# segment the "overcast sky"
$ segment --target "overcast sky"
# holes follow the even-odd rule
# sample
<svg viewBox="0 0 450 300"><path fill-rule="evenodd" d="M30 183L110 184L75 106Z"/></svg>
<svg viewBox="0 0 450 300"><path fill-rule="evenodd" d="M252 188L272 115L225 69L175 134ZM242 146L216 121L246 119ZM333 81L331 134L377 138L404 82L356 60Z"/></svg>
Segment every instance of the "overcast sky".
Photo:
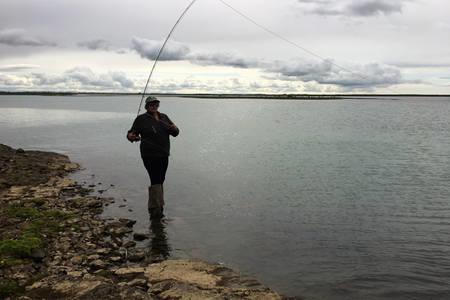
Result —
<svg viewBox="0 0 450 300"><path fill-rule="evenodd" d="M365 92L388 93L450 93L450 2L445 0L223 0L228 4L270 30L297 44L300 48L272 35L251 23L218 0L197 0L175 31L156 69L149 92L198 93L356 93ZM0 0L0 90L91 91L126 92L141 92L160 46L178 17L191 0Z"/></svg>

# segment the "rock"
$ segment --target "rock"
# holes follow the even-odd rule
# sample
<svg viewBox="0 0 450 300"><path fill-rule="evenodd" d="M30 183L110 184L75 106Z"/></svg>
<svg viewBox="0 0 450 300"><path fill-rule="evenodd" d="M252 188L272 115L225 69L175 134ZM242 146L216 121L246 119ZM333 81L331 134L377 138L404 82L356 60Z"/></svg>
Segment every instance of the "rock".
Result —
<svg viewBox="0 0 450 300"><path fill-rule="evenodd" d="M67 273L67 275L73 277L77 278L82 277L83 273L84 272L78 271L71 271Z"/></svg>
<svg viewBox="0 0 450 300"><path fill-rule="evenodd" d="M76 281L72 281L64 280L66 281L57 282L53 285L53 289L64 296L63 298L75 299L86 298L91 298L87 296L96 290L101 288L101 287L106 285L106 283L102 281L98 280L84 280L80 282Z"/></svg>
<svg viewBox="0 0 450 300"><path fill-rule="evenodd" d="M135 287L136 286L148 288L147 281L148 280L142 279L137 278L137 279L132 280L126 283L127 286Z"/></svg>
<svg viewBox="0 0 450 300"><path fill-rule="evenodd" d="M87 260L91 261L94 260L98 260L100 257L100 255L96 254L92 254L94 255L89 255L87 258Z"/></svg>
<svg viewBox="0 0 450 300"><path fill-rule="evenodd" d="M145 275L150 283L159 282L166 280L174 280L187 283L193 285L198 286L204 289L210 289L216 287L222 278L211 273L216 269L213 265L202 262L183 260L169 260L156 264L150 265L146 270Z"/></svg>
<svg viewBox="0 0 450 300"><path fill-rule="evenodd" d="M38 281L33 283L32 285L27 287L26 289L28 290L39 289L46 288L48 287L48 283L47 282L42 280L43 281Z"/></svg>
<svg viewBox="0 0 450 300"><path fill-rule="evenodd" d="M70 261L75 265L79 265L82 264L83 260L83 257L81 256L75 256L73 257L72 257Z"/></svg>
<svg viewBox="0 0 450 300"><path fill-rule="evenodd" d="M138 262L144 260L146 256L145 252L142 250L138 250L128 255L128 260L132 262Z"/></svg>
<svg viewBox="0 0 450 300"><path fill-rule="evenodd" d="M103 261L99 259L98 259L96 260L95 260L89 263L89 266L94 269L103 269L107 267L107 263L106 263Z"/></svg>
<svg viewBox="0 0 450 300"><path fill-rule="evenodd" d="M21 148L18 148L16 151L16 153L22 154L25 153L25 150Z"/></svg>
<svg viewBox="0 0 450 300"><path fill-rule="evenodd" d="M136 246L136 242L132 241L128 241L124 243L123 246L125 248L131 248Z"/></svg>
<svg viewBox="0 0 450 300"><path fill-rule="evenodd" d="M113 273L116 275L120 277L125 278L135 277L140 275L144 275L145 271L145 268L141 267L130 267L128 268L122 268L118 269Z"/></svg>
<svg viewBox="0 0 450 300"><path fill-rule="evenodd" d="M123 223L126 227L133 227L136 223L136 221L134 220L122 218L118 220L120 221L119 222Z"/></svg>
<svg viewBox="0 0 450 300"><path fill-rule="evenodd" d="M110 253L110 249L104 248L100 248L102 249L98 249L97 248L96 253L101 255L105 255L109 253Z"/></svg>
<svg viewBox="0 0 450 300"><path fill-rule="evenodd" d="M143 241L143 240L151 238L149 234L136 232L136 233L133 234L133 238L138 241Z"/></svg>
<svg viewBox="0 0 450 300"><path fill-rule="evenodd" d="M122 261L122 257L118 256L115 256L111 257L108 259L114 263L120 262Z"/></svg>

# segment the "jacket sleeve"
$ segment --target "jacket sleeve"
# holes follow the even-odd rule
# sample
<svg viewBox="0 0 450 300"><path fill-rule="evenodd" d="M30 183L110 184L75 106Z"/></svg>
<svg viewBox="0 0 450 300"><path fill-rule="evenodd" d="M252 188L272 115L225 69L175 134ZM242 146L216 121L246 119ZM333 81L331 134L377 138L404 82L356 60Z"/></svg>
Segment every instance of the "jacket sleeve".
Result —
<svg viewBox="0 0 450 300"><path fill-rule="evenodd" d="M178 127L177 127L173 129L168 129L169 134L173 136L174 137L178 136L180 131ZM167 123L170 125L175 125L166 114L165 117L167 119Z"/></svg>
<svg viewBox="0 0 450 300"><path fill-rule="evenodd" d="M126 137L129 141L128 136L128 135L131 131L132 132L136 134L138 134L142 133L140 131L139 121L139 117L137 117L134 121L132 126L130 130L127 131Z"/></svg>

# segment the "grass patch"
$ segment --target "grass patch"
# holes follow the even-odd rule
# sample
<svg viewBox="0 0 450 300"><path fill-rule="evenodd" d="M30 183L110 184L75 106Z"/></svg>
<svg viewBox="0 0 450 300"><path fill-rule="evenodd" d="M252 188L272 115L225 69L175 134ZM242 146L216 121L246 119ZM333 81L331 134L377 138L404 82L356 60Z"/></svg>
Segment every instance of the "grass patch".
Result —
<svg viewBox="0 0 450 300"><path fill-rule="evenodd" d="M43 242L41 238L36 236L32 234L26 233L19 239L14 240L10 239L0 241L0 255L8 256L11 258L25 258L30 256L33 251L43 247Z"/></svg>
<svg viewBox="0 0 450 300"><path fill-rule="evenodd" d="M16 281L7 279L0 281L0 299L4 299L4 298L12 296L22 291L23 289L18 285Z"/></svg>
<svg viewBox="0 0 450 300"><path fill-rule="evenodd" d="M20 237L15 239L8 239L0 240L0 255L6 259L10 259L9 263L13 263L15 258L29 258L33 251L41 249L45 246L45 242L44 238L52 237L58 233L64 228L63 221L71 217L73 215L56 210L50 210L42 211L32 207L10 206L5 211L7 216L14 218L19 218L25 221L21 229Z"/></svg>
<svg viewBox="0 0 450 300"><path fill-rule="evenodd" d="M24 219L32 219L37 218L41 216L41 212L35 208L30 207L26 207L13 205L13 206L8 207L6 210L6 214L8 217Z"/></svg>

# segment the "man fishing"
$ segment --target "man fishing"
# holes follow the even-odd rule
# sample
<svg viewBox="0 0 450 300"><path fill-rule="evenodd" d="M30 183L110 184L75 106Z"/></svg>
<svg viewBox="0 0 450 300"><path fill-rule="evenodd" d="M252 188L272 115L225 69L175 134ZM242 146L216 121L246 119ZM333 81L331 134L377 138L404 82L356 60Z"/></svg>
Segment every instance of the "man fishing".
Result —
<svg viewBox="0 0 450 300"><path fill-rule="evenodd" d="M137 116L131 128L127 134L127 139L131 142L141 141L140 148L141 156L145 167L150 177L150 186L148 190L149 195L148 202L148 209L151 219L159 219L163 217L164 201L163 185L168 165L168 158L170 154L170 142L169 135L176 137L179 133L178 127L170 120L168 116L158 111L160 102L155 96L148 96L145 101L145 105L146 113Z"/></svg>

